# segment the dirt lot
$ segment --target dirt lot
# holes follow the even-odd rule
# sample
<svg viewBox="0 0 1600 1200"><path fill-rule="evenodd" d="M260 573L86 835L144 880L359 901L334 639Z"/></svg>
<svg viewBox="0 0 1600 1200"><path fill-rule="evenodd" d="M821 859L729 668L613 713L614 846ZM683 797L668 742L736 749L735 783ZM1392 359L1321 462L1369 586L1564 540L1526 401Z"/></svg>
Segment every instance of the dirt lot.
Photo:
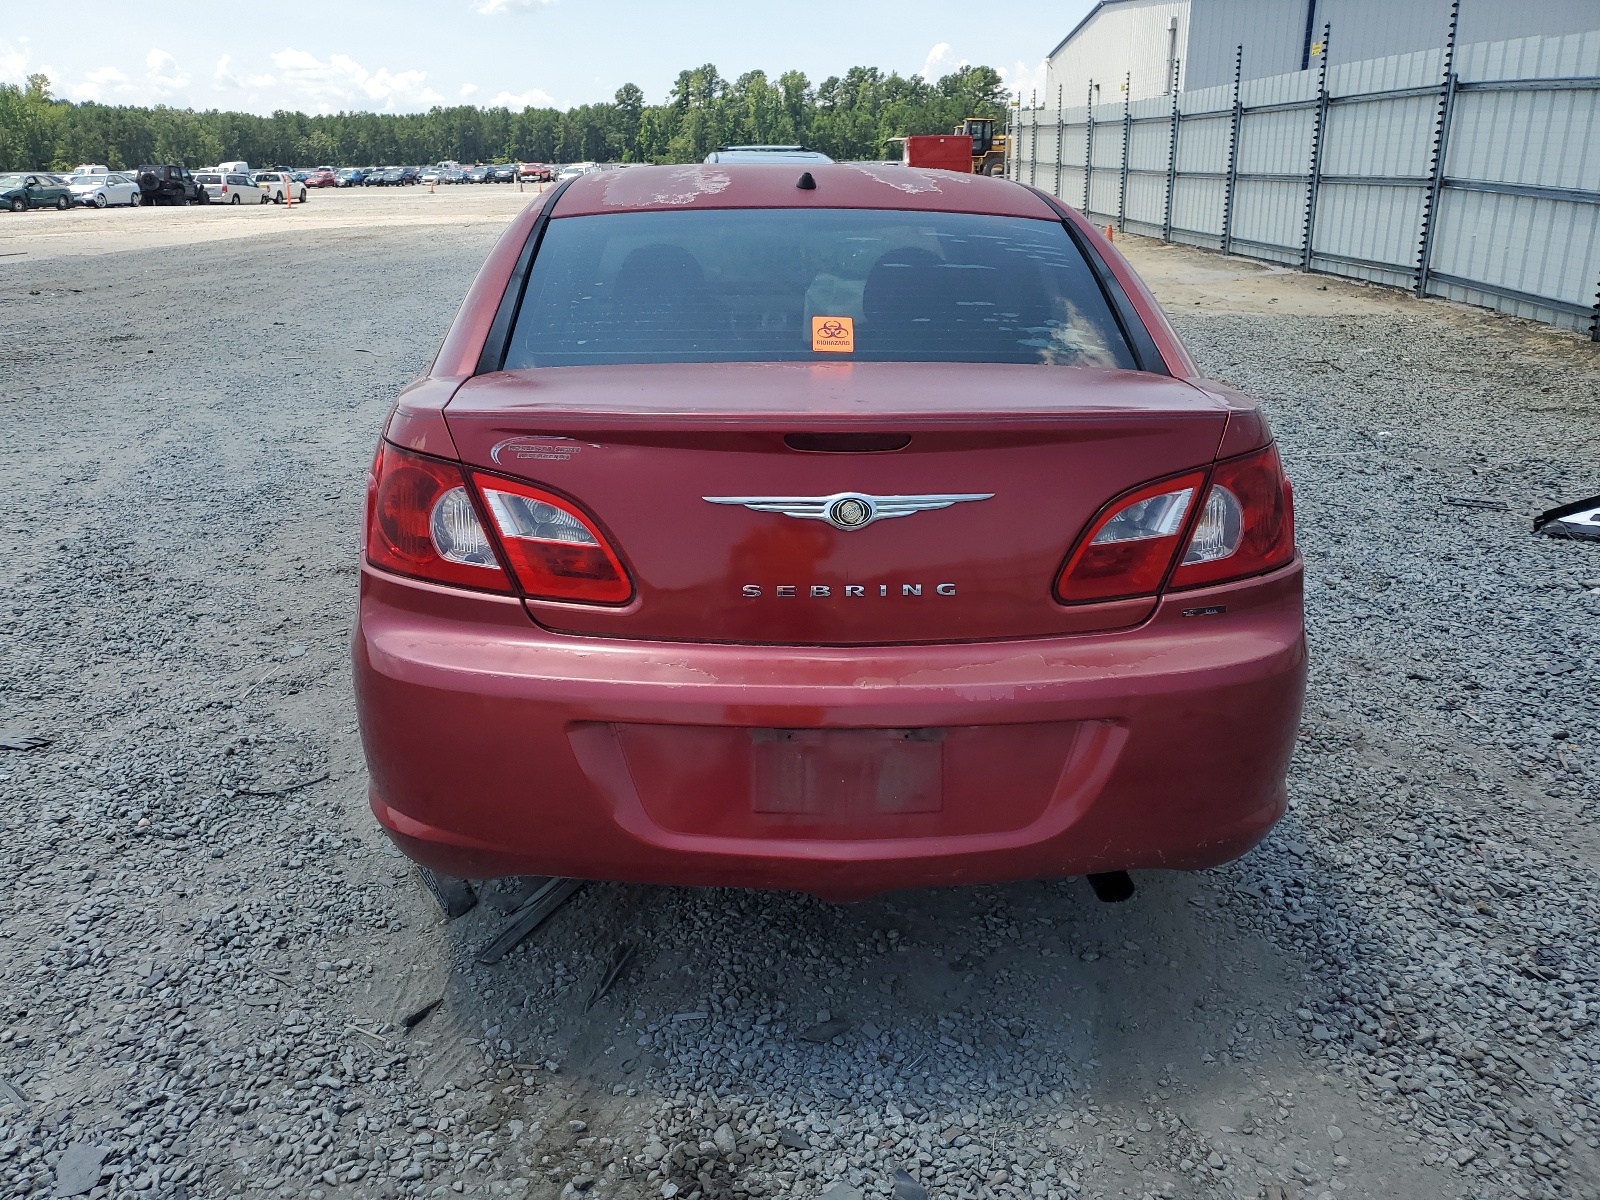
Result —
<svg viewBox="0 0 1600 1200"><path fill-rule="evenodd" d="M427 362L491 242L527 197L503 186L317 193L304 208L140 210L0 216L1 726L51 737L48 747L0 755L0 1174L0 1196L183 1197L504 1195L698 1198L890 1196L918 1200L1071 1200L1078 1197L1600 1197L1600 851L1593 829L1600 792L1600 547L1532 538L1528 515L1600 489L1600 352L1576 338L1485 313L1135 240L1124 243L1209 371L1265 396L1296 486L1313 646L1312 684L1287 820L1244 861L1203 875L1147 875L1130 904L1098 905L1080 880L896 895L841 909L802 896L589 885L504 964L473 963L517 891L490 887L479 909L450 924L370 820L346 663L362 478L389 398ZM586 1005L621 942L636 950L610 994ZM1506 511L1449 504L1445 497L1504 502Z"/></svg>

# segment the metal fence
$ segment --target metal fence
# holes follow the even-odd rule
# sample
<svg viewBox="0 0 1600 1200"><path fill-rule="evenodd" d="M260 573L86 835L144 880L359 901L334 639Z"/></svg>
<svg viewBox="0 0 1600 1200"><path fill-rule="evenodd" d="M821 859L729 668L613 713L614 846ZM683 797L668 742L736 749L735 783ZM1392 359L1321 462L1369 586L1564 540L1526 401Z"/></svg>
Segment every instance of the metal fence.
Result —
<svg viewBox="0 0 1600 1200"><path fill-rule="evenodd" d="M1066 97L1012 110L1008 174L1125 231L1414 290L1586 331L1600 342L1600 32L1456 46L1453 26L1445 48L1326 67L1268 78L1244 80L1238 56L1233 84L1131 102L1093 103L1071 108ZM1097 81L1108 92L1124 80Z"/></svg>

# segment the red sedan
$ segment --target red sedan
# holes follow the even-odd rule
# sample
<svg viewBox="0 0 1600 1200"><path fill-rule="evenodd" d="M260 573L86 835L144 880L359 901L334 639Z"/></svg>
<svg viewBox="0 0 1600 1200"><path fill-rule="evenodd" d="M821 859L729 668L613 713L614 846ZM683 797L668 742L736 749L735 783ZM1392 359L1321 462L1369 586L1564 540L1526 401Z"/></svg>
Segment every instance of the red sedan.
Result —
<svg viewBox="0 0 1600 1200"><path fill-rule="evenodd" d="M338 181L335 172L330 168L318 168L307 176L305 180L305 186L314 188L337 187Z"/></svg>
<svg viewBox="0 0 1600 1200"><path fill-rule="evenodd" d="M353 655L373 812L405 853L441 873L476 879L515 874L794 889L843 900L897 888L1087 874L1113 892L1132 868L1207 868L1247 852L1280 817L1305 680L1301 563L1294 545L1290 488L1258 404L1202 377L1129 264L1077 213L1010 181L887 165L638 167L584 175L542 196L509 227L478 276L429 372L400 393L371 470Z"/></svg>

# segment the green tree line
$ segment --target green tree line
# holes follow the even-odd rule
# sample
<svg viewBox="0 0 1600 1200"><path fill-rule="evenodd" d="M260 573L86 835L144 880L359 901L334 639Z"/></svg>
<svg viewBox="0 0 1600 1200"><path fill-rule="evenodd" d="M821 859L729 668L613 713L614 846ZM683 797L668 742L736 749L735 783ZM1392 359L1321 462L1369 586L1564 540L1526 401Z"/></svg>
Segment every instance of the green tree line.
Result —
<svg viewBox="0 0 1600 1200"><path fill-rule="evenodd" d="M195 166L239 159L257 164L338 165L418 164L439 161L608 161L661 163L697 161L722 144L802 143L842 160L899 157L891 137L949 131L966 116L1003 116L1006 95L999 74L991 68L966 66L933 82L861 66L813 85L803 73L790 70L773 79L757 69L729 82L710 64L680 73L664 104L647 104L642 90L630 83L617 90L612 101L567 109L454 106L407 114L345 112L321 116L282 110L267 116L228 111L74 103L52 97L48 78L34 74L22 85L0 83L0 170L63 170L88 161L123 170L144 163L178 163Z"/></svg>

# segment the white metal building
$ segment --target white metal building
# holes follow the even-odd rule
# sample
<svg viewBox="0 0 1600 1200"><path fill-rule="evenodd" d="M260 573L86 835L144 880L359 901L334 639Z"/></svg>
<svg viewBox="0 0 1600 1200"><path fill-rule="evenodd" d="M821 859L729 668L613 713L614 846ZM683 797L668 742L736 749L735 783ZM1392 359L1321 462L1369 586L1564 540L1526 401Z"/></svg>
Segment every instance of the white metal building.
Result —
<svg viewBox="0 0 1600 1200"><path fill-rule="evenodd" d="M1446 44L1452 0L1102 0L1049 54L1044 105L1075 104L1097 103L1142 99L1169 93L1176 70L1180 91L1232 83L1237 48L1243 45L1242 74L1246 80L1285 74L1314 66L1324 27L1331 27L1330 65L1434 49ZM1585 32L1600 26L1600 0L1462 0L1458 41L1463 44Z"/></svg>

